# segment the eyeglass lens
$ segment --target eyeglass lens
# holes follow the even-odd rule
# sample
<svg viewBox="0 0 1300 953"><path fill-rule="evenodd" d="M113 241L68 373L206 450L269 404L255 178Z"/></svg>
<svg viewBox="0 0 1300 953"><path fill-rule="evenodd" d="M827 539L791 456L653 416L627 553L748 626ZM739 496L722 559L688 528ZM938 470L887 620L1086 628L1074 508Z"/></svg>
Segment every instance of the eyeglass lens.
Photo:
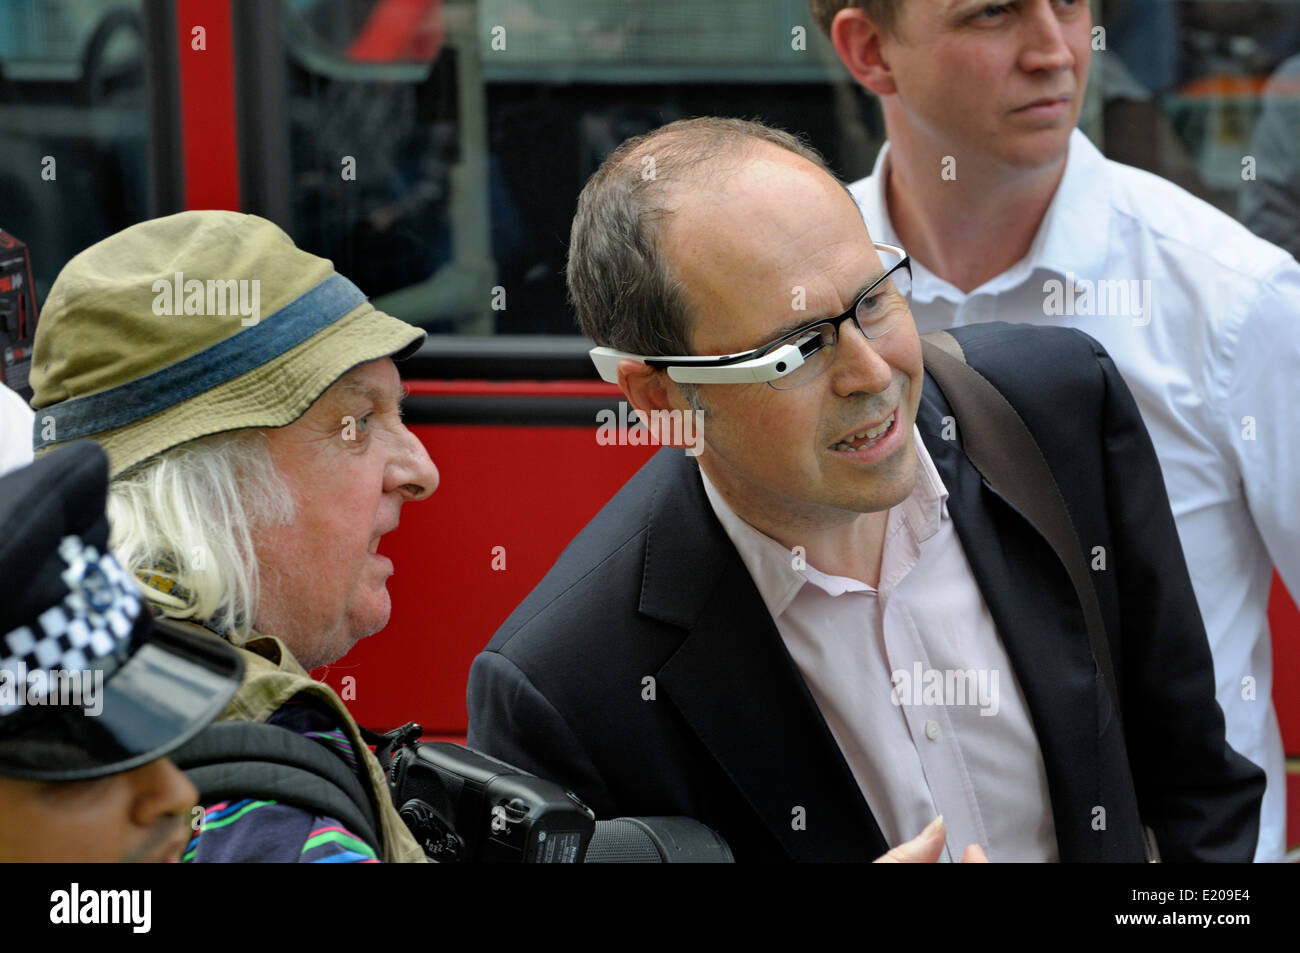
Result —
<svg viewBox="0 0 1300 953"><path fill-rule="evenodd" d="M857 302L856 311L857 324L868 339L875 339L890 331L900 320L910 299L911 277L907 268L898 268ZM774 389L787 390L802 386L822 374L834 361L838 330L835 324L829 321L808 331L797 341L804 358L802 365L789 374L769 382ZM901 259L881 250L882 262L887 269L894 268Z"/></svg>

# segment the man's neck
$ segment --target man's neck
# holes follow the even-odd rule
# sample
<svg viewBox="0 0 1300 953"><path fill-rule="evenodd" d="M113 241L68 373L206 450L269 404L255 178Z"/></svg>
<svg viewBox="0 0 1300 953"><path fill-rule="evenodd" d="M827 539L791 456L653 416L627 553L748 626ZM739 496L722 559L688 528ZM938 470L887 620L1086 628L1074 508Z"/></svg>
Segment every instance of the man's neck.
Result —
<svg viewBox="0 0 1300 953"><path fill-rule="evenodd" d="M883 556L883 549L889 510L860 514L851 522L810 532L805 546L807 564L824 573L855 579L878 588Z"/></svg>
<svg viewBox="0 0 1300 953"><path fill-rule="evenodd" d="M885 191L889 216L900 242L914 260L967 294L1021 260L1027 254L1064 173L1066 157L1040 169L1009 168L1001 164L982 164L958 158L951 180L940 178L945 158L916 143L891 141Z"/></svg>
<svg viewBox="0 0 1300 953"><path fill-rule="evenodd" d="M706 469L711 483L738 517L759 532L775 540L793 553L800 546L806 564L824 573L856 579L874 587L878 586L889 510L847 515L844 520L834 521L819 514L782 512L780 507L754 503L737 495L723 479Z"/></svg>

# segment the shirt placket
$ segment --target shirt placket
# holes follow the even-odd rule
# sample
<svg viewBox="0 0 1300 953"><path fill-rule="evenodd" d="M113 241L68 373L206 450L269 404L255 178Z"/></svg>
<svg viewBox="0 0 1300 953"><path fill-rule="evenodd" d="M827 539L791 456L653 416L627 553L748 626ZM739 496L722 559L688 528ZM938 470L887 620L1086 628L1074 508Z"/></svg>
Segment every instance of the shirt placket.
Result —
<svg viewBox="0 0 1300 953"><path fill-rule="evenodd" d="M949 708L941 703L925 703L925 676L931 668L923 637L907 609L905 601L889 598L919 556L917 548L886 588L884 572L879 593L883 647L890 674L906 672L906 684L900 683L900 711L919 759L936 813L943 815L947 834L945 849L948 861L958 861L966 845L972 843L988 844L971 779L961 753Z"/></svg>

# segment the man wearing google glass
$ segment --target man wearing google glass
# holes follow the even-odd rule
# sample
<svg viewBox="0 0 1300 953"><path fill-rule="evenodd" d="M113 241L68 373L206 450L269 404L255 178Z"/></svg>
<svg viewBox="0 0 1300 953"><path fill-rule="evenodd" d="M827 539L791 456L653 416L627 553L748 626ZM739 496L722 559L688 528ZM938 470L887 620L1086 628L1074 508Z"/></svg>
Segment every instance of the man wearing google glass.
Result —
<svg viewBox="0 0 1300 953"><path fill-rule="evenodd" d="M1257 835L1262 773L1227 746L1205 637L1150 441L1129 393L1102 347L1079 331L987 325L953 332L965 361L1001 394L1054 480L1082 580L1051 533L1011 502L1021 491L972 462L982 421L936 384L938 354L923 351L908 306L909 266L903 249L873 243L851 198L811 149L779 131L739 120L700 119L673 124L622 145L596 172L578 201L568 271L571 294L598 367L641 413L703 411L703 444L695 463L676 449L661 450L588 525L475 661L469 683L470 745L571 787L599 814L688 814L721 832L739 861L919 859L1018 861L1250 860Z"/></svg>

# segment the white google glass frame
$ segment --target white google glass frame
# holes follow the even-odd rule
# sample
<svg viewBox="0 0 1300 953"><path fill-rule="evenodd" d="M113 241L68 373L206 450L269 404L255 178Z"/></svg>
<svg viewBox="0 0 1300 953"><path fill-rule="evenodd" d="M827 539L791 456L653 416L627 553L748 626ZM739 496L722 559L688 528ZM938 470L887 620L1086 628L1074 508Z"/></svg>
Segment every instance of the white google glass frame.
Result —
<svg viewBox="0 0 1300 953"><path fill-rule="evenodd" d="M602 379L611 383L618 384L617 365L622 360L633 360L652 366L663 366L672 380L681 383L759 383L774 380L787 375L803 364L804 358L798 343L792 342L759 357L728 364L723 362L734 361L738 355L688 356L645 356L606 347L594 347L588 352Z"/></svg>
<svg viewBox="0 0 1300 953"><path fill-rule="evenodd" d="M882 243L873 243L877 249L885 250L899 257L899 262L889 269L859 295L846 313L810 323L805 334L762 355L753 356L760 348L735 354L698 356L641 355L601 346L590 349L589 354L601 378L610 383L618 384L617 365L622 360L634 360L652 367L664 367L671 379L679 383L701 384L726 383L760 383L773 381L788 375L802 365L806 359L801 346L819 335L813 328L825 324L837 324L851 316L858 303L880 283L900 268L910 267L910 258L901 247Z"/></svg>

